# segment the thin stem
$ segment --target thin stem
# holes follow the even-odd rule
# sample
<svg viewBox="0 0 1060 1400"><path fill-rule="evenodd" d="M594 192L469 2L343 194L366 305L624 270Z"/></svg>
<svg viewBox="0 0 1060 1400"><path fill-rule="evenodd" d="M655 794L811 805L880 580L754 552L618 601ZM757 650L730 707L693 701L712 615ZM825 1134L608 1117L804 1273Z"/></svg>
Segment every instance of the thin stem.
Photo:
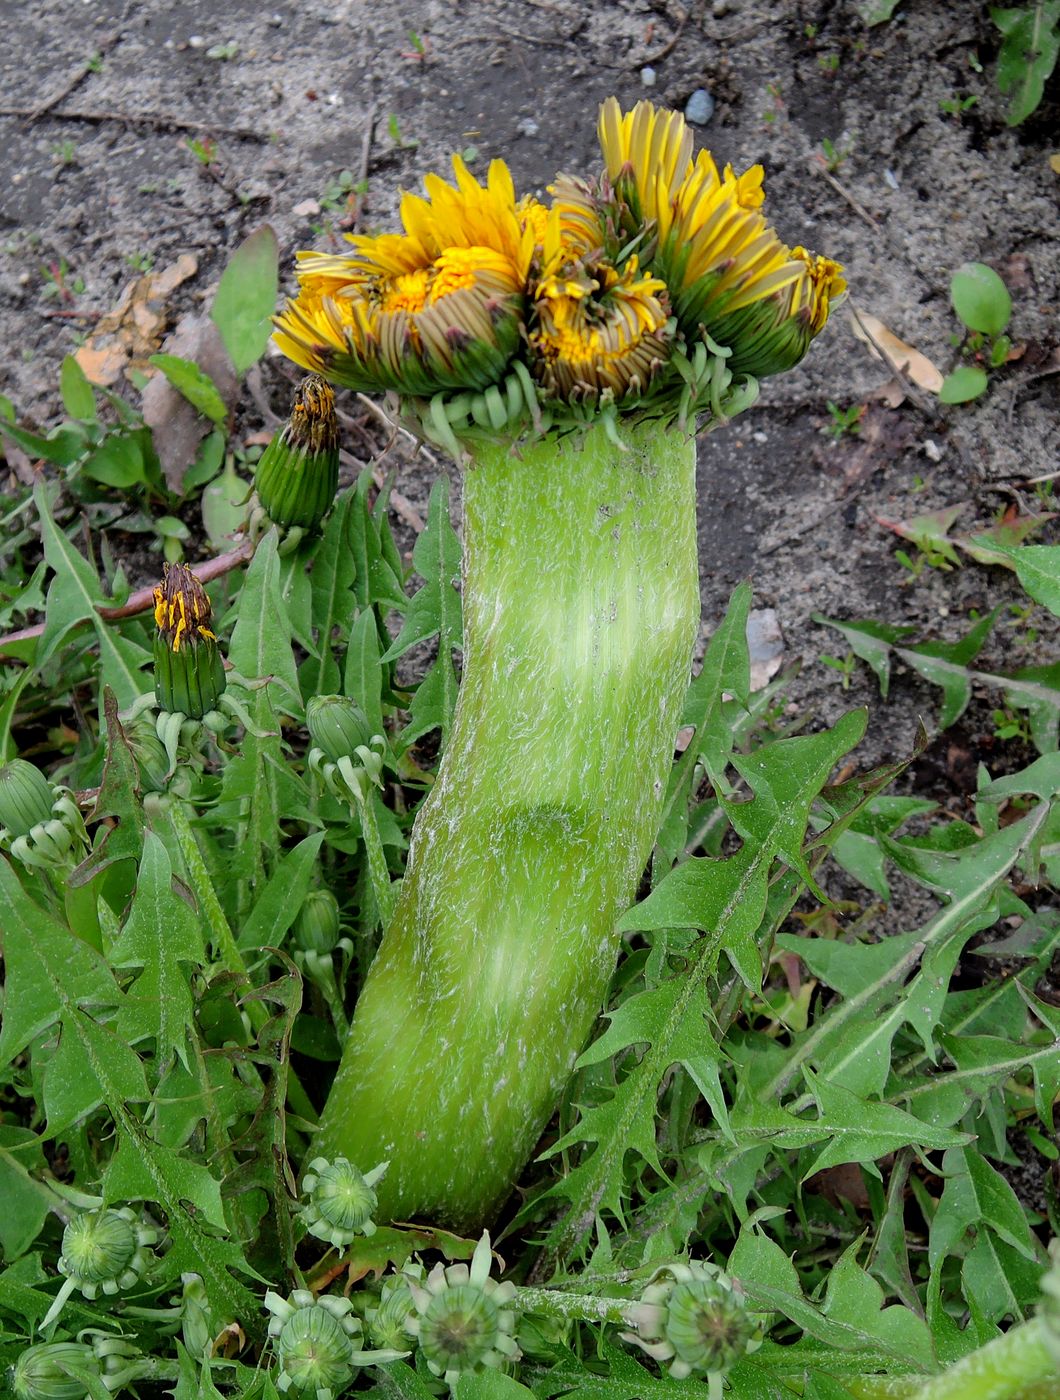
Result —
<svg viewBox="0 0 1060 1400"><path fill-rule="evenodd" d="M168 806L168 813L192 887L212 933L222 965L226 970L250 980L246 964L221 905L195 836L180 800L175 798ZM292 1067L287 1064L287 1097L292 1109L301 1117L313 1122L316 1117L316 1110ZM247 1014L254 1032L259 1031L269 1018L268 1009L259 999L247 1002Z"/></svg>
<svg viewBox="0 0 1060 1400"><path fill-rule="evenodd" d="M386 928L392 919L399 891L391 879L384 852L379 830L372 792L370 788L364 797L357 796L357 808L360 819L361 831L367 856L371 883L382 926Z"/></svg>
<svg viewBox="0 0 1060 1400"><path fill-rule="evenodd" d="M522 1312L542 1316L569 1319L588 1322L609 1322L628 1326L627 1311L632 1304L630 1299L611 1298L564 1292L547 1288L527 1286L517 1288L517 1305Z"/></svg>

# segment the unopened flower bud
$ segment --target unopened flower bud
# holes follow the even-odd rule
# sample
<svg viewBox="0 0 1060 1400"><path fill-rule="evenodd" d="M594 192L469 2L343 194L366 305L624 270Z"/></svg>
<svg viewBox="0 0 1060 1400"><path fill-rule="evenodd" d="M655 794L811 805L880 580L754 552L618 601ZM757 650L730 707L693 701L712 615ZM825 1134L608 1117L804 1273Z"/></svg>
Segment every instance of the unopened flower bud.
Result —
<svg viewBox="0 0 1060 1400"><path fill-rule="evenodd" d="M313 744L322 751L328 761L338 763L342 758L354 756L359 748L368 746L373 736L368 720L360 706L354 700L338 695L313 696L306 705L306 722Z"/></svg>
<svg viewBox="0 0 1060 1400"><path fill-rule="evenodd" d="M366 1323L371 1339L377 1347L398 1348L408 1344L409 1323L416 1310L409 1284L410 1278L422 1286L426 1272L421 1264L408 1263L400 1274L386 1276L382 1282L377 1303L369 1304L365 1311Z"/></svg>
<svg viewBox="0 0 1060 1400"><path fill-rule="evenodd" d="M334 500L338 483L339 435L333 390L320 375L312 374L302 380L296 394L290 418L274 436L257 464L256 489L260 503L274 524L312 530L325 517Z"/></svg>
<svg viewBox="0 0 1060 1400"><path fill-rule="evenodd" d="M129 1207L81 1212L72 1218L64 1230L61 1254L56 1267L91 1300L100 1292L110 1295L134 1286L152 1260L147 1248L159 1239L159 1231L142 1223Z"/></svg>
<svg viewBox="0 0 1060 1400"><path fill-rule="evenodd" d="M286 1299L271 1291L266 1294L265 1305L272 1314L268 1330L273 1340L279 1371L275 1386L280 1392L295 1395L314 1395L317 1400L329 1400L347 1387L357 1367L396 1359L408 1353L400 1351L364 1351L359 1348L364 1331L348 1298L325 1295L316 1298L309 1290L298 1289Z"/></svg>
<svg viewBox="0 0 1060 1400"><path fill-rule="evenodd" d="M377 1206L377 1197L373 1188L384 1176L389 1163L384 1163L365 1174L343 1156L331 1161L321 1157L312 1161L303 1179L303 1189L307 1198L303 1210L303 1218L310 1233L338 1248L344 1247L359 1235L372 1235L377 1228L371 1217Z"/></svg>
<svg viewBox="0 0 1060 1400"><path fill-rule="evenodd" d="M514 1339L518 1315L511 1303L517 1292L510 1282L501 1283L489 1277L491 1254L488 1234L484 1233L474 1252L472 1264L436 1265L423 1286L410 1279L408 1285L416 1306L416 1314L409 1319L408 1330L418 1338L419 1346L430 1370L452 1384L463 1373L502 1367L521 1355Z"/></svg>
<svg viewBox="0 0 1060 1400"><path fill-rule="evenodd" d="M51 818L54 799L53 787L36 766L23 759L15 758L0 766L0 824L14 838L25 836L37 825L47 822Z"/></svg>
<svg viewBox="0 0 1060 1400"><path fill-rule="evenodd" d="M156 699L161 710L197 720L213 711L225 690L226 680L216 636L210 627L211 606L202 585L189 568L181 564L166 564L162 585L154 589L154 616L158 630L154 642L155 683Z"/></svg>
<svg viewBox="0 0 1060 1400"><path fill-rule="evenodd" d="M331 953L337 945L340 935L340 914L338 902L329 890L314 890L307 895L295 924L295 941L301 951L322 954Z"/></svg>
<svg viewBox="0 0 1060 1400"><path fill-rule="evenodd" d="M11 1390L17 1400L85 1400L89 1393L88 1384L79 1376L87 1374L100 1378L100 1368L90 1346L76 1342L54 1342L32 1346L22 1351L7 1374Z"/></svg>
<svg viewBox="0 0 1060 1400"><path fill-rule="evenodd" d="M676 1263L655 1271L639 1302L626 1309L626 1316L637 1332L622 1334L623 1339L638 1346L660 1363L669 1362L669 1374L680 1381L695 1372L724 1374L743 1355L756 1349L761 1341L756 1322L747 1309L744 1295L738 1284L714 1266L697 1260L686 1264Z"/></svg>

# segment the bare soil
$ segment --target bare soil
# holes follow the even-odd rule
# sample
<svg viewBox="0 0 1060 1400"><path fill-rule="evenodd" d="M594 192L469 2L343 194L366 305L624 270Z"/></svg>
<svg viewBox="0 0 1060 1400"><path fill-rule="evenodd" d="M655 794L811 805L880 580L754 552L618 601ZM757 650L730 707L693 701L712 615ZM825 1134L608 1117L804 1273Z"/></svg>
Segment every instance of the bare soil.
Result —
<svg viewBox="0 0 1060 1400"><path fill-rule="evenodd" d="M176 0L0 0L5 45L0 56L0 334L7 348L0 385L28 427L59 422L58 367L149 260L159 269L193 253L199 272L172 295L171 320L207 302L226 259L246 233L267 220L278 234L288 286L296 248L339 246L343 222L365 229L393 226L400 191L471 146L480 172L495 155L508 161L520 190L542 192L557 168L594 169L596 106L612 92L627 106L642 97L682 109L694 89L707 88L716 106L700 137L722 162L765 164L769 210L781 235L843 261L852 301L948 370L955 361L948 277L965 260L987 261L1006 280L1013 297L1012 339L1024 350L975 405L946 409L921 393L889 408L875 394L892 376L855 337L842 310L799 370L765 385L759 405L701 445L700 530L705 637L718 621L734 583L753 575L757 607L776 609L788 660L803 664L789 691L789 711L812 726L859 702L873 706L865 764L909 753L918 715L932 725L938 694L915 675L897 674L886 707L862 666L847 691L819 654L844 652L840 638L812 622L812 613L913 624L923 636L952 639L966 629L971 612L1020 598L1010 574L971 563L956 573L927 568L914 581L895 559L896 536L878 523L968 501L959 527L987 526L1004 507L1045 508L1028 481L1057 470L1057 315L1060 262L1054 170L1057 85L1023 128L1008 129L993 77L998 41L985 4L904 0L890 22L868 29L850 0L589 3L585 0L465 0L371 4L363 0ZM920 760L915 785L960 810L982 758L1001 772L1025 756L993 739L993 698L983 691L962 722ZM237 420L244 440L268 426L262 405L284 415L292 371L277 357L267 361ZM983 660L997 667L1050 660L1042 641L1025 644L1026 624L1006 613ZM397 490L422 512L433 468L409 452L397 459ZM867 406L859 435L828 436L828 402ZM345 169L367 180L367 193L352 205L324 198ZM941 103L976 96L964 114L947 114ZM132 561L133 585L147 581L151 561ZM820 154L827 139L840 157L829 172ZM367 458L372 434L350 450Z"/></svg>

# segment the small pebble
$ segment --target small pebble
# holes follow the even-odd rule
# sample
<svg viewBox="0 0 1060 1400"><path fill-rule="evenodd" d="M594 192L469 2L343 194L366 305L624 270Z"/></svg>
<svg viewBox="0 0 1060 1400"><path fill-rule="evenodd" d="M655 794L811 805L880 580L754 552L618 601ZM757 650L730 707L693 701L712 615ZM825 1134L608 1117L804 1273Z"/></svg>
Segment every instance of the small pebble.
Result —
<svg viewBox="0 0 1060 1400"><path fill-rule="evenodd" d="M924 440L921 446L923 452L932 462L937 463L942 459L942 451L938 445L934 440L929 438Z"/></svg>
<svg viewBox="0 0 1060 1400"><path fill-rule="evenodd" d="M685 108L684 115L687 121L695 125L704 126L711 120L715 106L713 98L707 90L702 88L694 91L689 98Z"/></svg>
<svg viewBox="0 0 1060 1400"><path fill-rule="evenodd" d="M536 136L539 130L539 125L532 117L523 117L518 121L516 129L519 135L529 138Z"/></svg>
<svg viewBox="0 0 1060 1400"><path fill-rule="evenodd" d="M278 13L274 13L267 19L267 26L274 28L278 28L282 27L283 21L283 17Z"/></svg>
<svg viewBox="0 0 1060 1400"><path fill-rule="evenodd" d="M885 168L884 173L884 179L888 186L894 191L898 191L900 187L898 178L890 168Z"/></svg>
<svg viewBox="0 0 1060 1400"><path fill-rule="evenodd" d="M654 68L650 66L646 66L641 69L640 76L642 85L648 88L653 88L656 84L656 72Z"/></svg>
<svg viewBox="0 0 1060 1400"><path fill-rule="evenodd" d="M756 431L752 433L752 437L755 442L759 444L765 444L768 440L768 435L762 431Z"/></svg>
<svg viewBox="0 0 1060 1400"><path fill-rule="evenodd" d="M712 13L714 18L722 18L729 13L732 7L731 0L714 0L712 7Z"/></svg>
<svg viewBox="0 0 1060 1400"><path fill-rule="evenodd" d="M189 36L188 43L189 47L196 49L204 47L206 43L206 39L202 35L194 34Z"/></svg>

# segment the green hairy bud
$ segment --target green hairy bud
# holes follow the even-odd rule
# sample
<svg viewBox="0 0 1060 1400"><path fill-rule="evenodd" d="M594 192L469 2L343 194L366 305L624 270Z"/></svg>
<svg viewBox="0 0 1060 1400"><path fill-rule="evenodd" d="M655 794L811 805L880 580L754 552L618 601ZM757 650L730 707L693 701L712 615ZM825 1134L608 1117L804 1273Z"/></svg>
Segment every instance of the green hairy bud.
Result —
<svg viewBox="0 0 1060 1400"><path fill-rule="evenodd" d="M313 1160L303 1179L303 1189L307 1197L302 1216L310 1233L338 1248L346 1246L359 1235L373 1235L377 1227L371 1217L377 1206L377 1197L373 1188L385 1174L388 1164L384 1162L364 1175L346 1158L340 1157L331 1162L321 1157Z"/></svg>
<svg viewBox="0 0 1060 1400"><path fill-rule="evenodd" d="M0 767L0 824L14 838L26 836L36 826L46 822L51 818L54 795L52 787L42 773L32 763L16 758Z"/></svg>
<svg viewBox="0 0 1060 1400"><path fill-rule="evenodd" d="M761 1339L754 1319L747 1311L744 1295L738 1285L714 1265L693 1260L686 1264L676 1263L655 1271L639 1302L626 1311L627 1320L638 1330L623 1334L623 1339L639 1347L660 1363L667 1363L670 1375L679 1380L694 1374L724 1374L741 1356L759 1347Z"/></svg>
<svg viewBox="0 0 1060 1400"><path fill-rule="evenodd" d="M22 1352L8 1372L9 1387L16 1400L87 1400L90 1389L78 1374L100 1375L100 1369L91 1347L82 1343L70 1342L56 1342L31 1346Z"/></svg>
<svg viewBox="0 0 1060 1400"><path fill-rule="evenodd" d="M83 1212L73 1217L64 1230L61 1254L56 1267L91 1300L100 1292L111 1295L134 1286L152 1260L147 1248L159 1239L160 1231L142 1223L129 1207Z"/></svg>
<svg viewBox="0 0 1060 1400"><path fill-rule="evenodd" d="M330 1400L346 1388L358 1367L398 1359L408 1352L391 1350L367 1351L359 1349L364 1329L347 1298L326 1295L316 1298L309 1290L297 1289L286 1299L271 1291L266 1294L265 1304L272 1316L269 1326L279 1370L275 1383L279 1392L296 1396L315 1396L315 1400Z"/></svg>
<svg viewBox="0 0 1060 1400"><path fill-rule="evenodd" d="M409 1320L407 1330L417 1337L419 1347L430 1370L453 1385L461 1374L500 1367L519 1358L520 1353L514 1337L518 1316L512 1304L517 1292L511 1282L499 1282L489 1277L491 1258L489 1235L484 1232L474 1252L471 1264L436 1265L422 1285L410 1278L408 1284L417 1311Z"/></svg>
<svg viewBox="0 0 1060 1400"><path fill-rule="evenodd" d="M340 938L340 915L338 903L333 894L326 890L315 890L308 894L296 921L295 928L295 938L299 948L305 952L328 954L334 950Z"/></svg>
<svg viewBox="0 0 1060 1400"><path fill-rule="evenodd" d="M310 374L299 385L289 420L274 436L258 463L256 470L256 490L262 506L274 524L311 530L318 526L332 505L338 486L339 438L333 390L320 375Z"/></svg>
<svg viewBox="0 0 1060 1400"><path fill-rule="evenodd" d="M362 709L353 700L337 695L313 696L306 706L306 722L313 743L330 763L338 763L341 759L354 757L359 749L370 745L373 735L368 721Z"/></svg>

